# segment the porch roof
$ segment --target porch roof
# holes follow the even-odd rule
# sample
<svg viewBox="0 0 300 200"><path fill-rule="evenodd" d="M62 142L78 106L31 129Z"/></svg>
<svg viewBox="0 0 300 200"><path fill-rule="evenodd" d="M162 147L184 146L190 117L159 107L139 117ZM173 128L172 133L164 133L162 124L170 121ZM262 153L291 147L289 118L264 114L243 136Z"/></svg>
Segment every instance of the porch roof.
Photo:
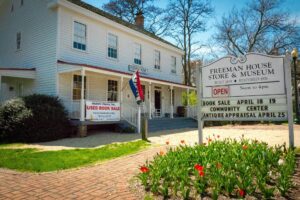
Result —
<svg viewBox="0 0 300 200"><path fill-rule="evenodd" d="M95 70L99 70L103 72L108 72L113 75L118 76L122 76L127 78L131 78L132 74L130 73L112 69L108 69L100 66L88 65L89 64L76 63L59 60L58 59L58 64L71 65L78 67L82 67ZM170 85L177 86L177 87L186 88L195 89L197 88L193 86L189 86L182 84L170 81L155 78L149 77L145 77L147 76L140 75L141 79L141 81L145 81ZM76 69L72 71L75 71L80 69Z"/></svg>
<svg viewBox="0 0 300 200"><path fill-rule="evenodd" d="M4 76L20 78L35 79L35 68L10 68L0 67L0 76Z"/></svg>

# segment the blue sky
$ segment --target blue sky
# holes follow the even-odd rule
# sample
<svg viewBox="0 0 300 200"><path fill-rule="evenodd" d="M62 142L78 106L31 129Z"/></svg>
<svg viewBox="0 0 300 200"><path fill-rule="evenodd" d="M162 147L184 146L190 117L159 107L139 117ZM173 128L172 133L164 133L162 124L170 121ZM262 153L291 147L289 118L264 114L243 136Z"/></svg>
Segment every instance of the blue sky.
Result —
<svg viewBox="0 0 300 200"><path fill-rule="evenodd" d="M233 7L240 8L245 6L249 0L211 0L211 3L215 10L211 20L208 21L207 26L208 30L203 33L201 33L197 36L202 39L200 40L204 43L208 43L207 42L215 32L214 25L216 21L220 21L221 17L225 14L229 12L230 12ZM298 24L300 24L300 0L278 0L282 2L281 5L282 9L291 13L291 16L297 18ZM101 8L106 3L110 1L108 0L83 0L86 2L96 7ZM168 4L168 0L156 0L159 6L164 7ZM205 49L203 53L204 54L206 54ZM170 40L169 38L165 38L165 39Z"/></svg>

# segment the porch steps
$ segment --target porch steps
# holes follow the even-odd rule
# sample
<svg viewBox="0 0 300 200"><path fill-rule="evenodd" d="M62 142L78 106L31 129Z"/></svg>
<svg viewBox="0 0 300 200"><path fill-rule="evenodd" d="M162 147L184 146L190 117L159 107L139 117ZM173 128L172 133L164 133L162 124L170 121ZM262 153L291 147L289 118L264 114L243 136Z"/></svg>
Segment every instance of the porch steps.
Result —
<svg viewBox="0 0 300 200"><path fill-rule="evenodd" d="M172 119L168 118L164 118L152 119L148 121L148 130L149 132L153 132L167 130L171 130L189 128L197 128L198 126L197 121L194 119L190 118L186 118L182 117L183 118L174 118Z"/></svg>

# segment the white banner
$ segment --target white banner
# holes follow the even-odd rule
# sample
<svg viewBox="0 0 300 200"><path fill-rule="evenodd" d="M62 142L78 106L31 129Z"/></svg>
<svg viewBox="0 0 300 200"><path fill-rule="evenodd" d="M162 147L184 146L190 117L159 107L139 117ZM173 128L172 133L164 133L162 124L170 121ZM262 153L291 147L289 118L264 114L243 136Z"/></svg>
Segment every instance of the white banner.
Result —
<svg viewBox="0 0 300 200"><path fill-rule="evenodd" d="M90 101L86 101L86 119L92 121L120 121L120 103L118 102L102 102Z"/></svg>

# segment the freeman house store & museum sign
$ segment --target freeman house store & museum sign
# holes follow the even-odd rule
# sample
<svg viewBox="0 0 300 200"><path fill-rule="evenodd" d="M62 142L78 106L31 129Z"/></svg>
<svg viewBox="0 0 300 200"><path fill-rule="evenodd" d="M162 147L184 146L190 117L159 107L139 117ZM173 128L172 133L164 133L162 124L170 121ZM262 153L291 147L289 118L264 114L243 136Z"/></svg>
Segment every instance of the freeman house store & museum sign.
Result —
<svg viewBox="0 0 300 200"><path fill-rule="evenodd" d="M255 53L249 53L244 56L239 57L227 56L199 68L198 75L198 81L197 85L198 89L198 99L200 108L198 109L199 137L199 142L202 143L202 121L284 121L289 120L290 143L293 147L293 129L292 120L291 79L290 60L288 55L284 56L278 56L266 55Z"/></svg>

